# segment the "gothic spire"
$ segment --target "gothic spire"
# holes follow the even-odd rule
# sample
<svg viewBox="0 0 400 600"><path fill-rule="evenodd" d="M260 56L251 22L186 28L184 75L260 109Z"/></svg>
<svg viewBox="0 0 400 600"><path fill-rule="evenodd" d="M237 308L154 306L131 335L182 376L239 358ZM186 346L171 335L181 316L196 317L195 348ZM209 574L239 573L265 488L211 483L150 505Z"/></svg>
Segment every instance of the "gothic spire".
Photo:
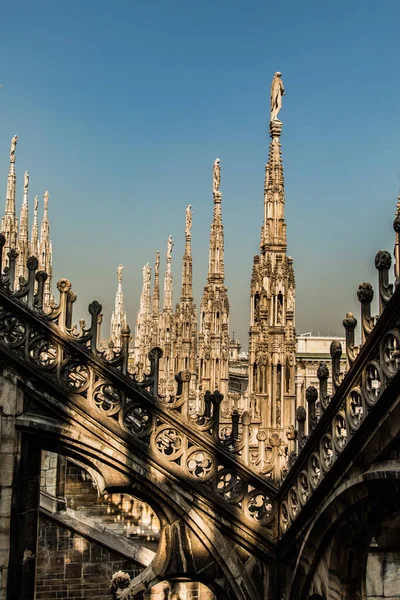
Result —
<svg viewBox="0 0 400 600"><path fill-rule="evenodd" d="M185 301L192 302L193 300L192 277L192 259L191 238L192 216L191 204L186 208L185 245L185 250L182 263L182 281L181 296L180 300L182 305Z"/></svg>
<svg viewBox="0 0 400 600"><path fill-rule="evenodd" d="M35 196L34 201L34 214L32 226L31 237L30 254L38 257L39 252L38 233L38 196Z"/></svg>
<svg viewBox="0 0 400 600"><path fill-rule="evenodd" d="M5 210L5 214L2 220L1 226L1 230L4 234L6 239L3 256L3 267L8 259L7 254L11 248L16 248L18 229L18 221L16 217L15 205L16 187L16 183L15 164L16 156L15 154L18 137L15 135L12 139L10 153L10 164L7 182L7 186Z"/></svg>
<svg viewBox="0 0 400 600"><path fill-rule="evenodd" d="M211 225L210 234L209 260L208 277L208 283L224 283L224 239L222 219L222 212L221 208L222 194L219 190L221 178L220 165L220 160L218 157L213 164L213 195L214 205L213 220Z"/></svg>
<svg viewBox="0 0 400 600"><path fill-rule="evenodd" d="M123 327L127 324L126 313L124 309L124 297L122 287L122 272L124 267L121 263L117 270L118 285L115 300L115 307L111 318L110 337L113 343L115 349L120 349L122 345L122 338L121 336Z"/></svg>
<svg viewBox="0 0 400 600"><path fill-rule="evenodd" d="M268 162L265 168L264 199L264 220L261 238L261 252L264 253L268 249L274 249L285 252L287 243L286 236L286 225L284 219L284 208L285 202L283 169L280 138L282 127L282 122L276 118L282 104L282 96L285 92L284 91L280 73L279 72L274 75L271 88L271 97L270 144Z"/></svg>
<svg viewBox="0 0 400 600"><path fill-rule="evenodd" d="M156 257L154 271L154 278L153 301L152 308L153 312L153 317L158 318L160 303L160 290L159 279L160 257L160 253L158 250L156 253Z"/></svg>
<svg viewBox="0 0 400 600"><path fill-rule="evenodd" d="M23 199L20 216L18 246L18 260L17 277L24 276L26 271L26 264L29 254L29 242L28 213L28 198L29 176L27 170L24 175L24 188Z"/></svg>
<svg viewBox="0 0 400 600"><path fill-rule="evenodd" d="M50 305L52 276L52 248L50 238L50 229L48 215L49 194L47 190L44 194L44 208L39 245L39 253L38 257L39 263L39 269L44 270L48 275L44 288L44 307L45 311Z"/></svg>
<svg viewBox="0 0 400 600"><path fill-rule="evenodd" d="M173 240L171 235L169 235L167 245L166 265L166 269L164 283L164 295L163 310L166 312L172 313L173 306L172 302L173 290L173 285L171 265L172 256Z"/></svg>

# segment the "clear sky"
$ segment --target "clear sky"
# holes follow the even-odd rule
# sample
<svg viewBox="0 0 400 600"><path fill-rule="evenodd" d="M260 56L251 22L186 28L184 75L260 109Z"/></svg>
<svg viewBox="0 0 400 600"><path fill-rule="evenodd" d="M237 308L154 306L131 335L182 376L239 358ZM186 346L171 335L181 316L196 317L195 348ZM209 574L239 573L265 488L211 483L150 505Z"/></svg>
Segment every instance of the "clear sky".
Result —
<svg viewBox="0 0 400 600"><path fill-rule="evenodd" d="M55 278L69 277L78 296L76 319L84 315L88 302L96 298L104 304L106 336L116 288L116 268L121 261L125 266L123 284L129 323L133 329L141 286L141 267L160 250L164 261L168 233L174 235L174 302L178 301L184 238L185 207L192 203L195 294L199 305L207 270L209 227L212 214L211 174L214 158L221 158L226 277L231 307L231 327L247 347L249 288L253 257L258 251L262 218L264 166L268 156L269 91L273 72L281 70L287 94L281 114L289 254L293 256L297 286L297 332L342 334L341 320L347 310L359 311L355 292L360 281L377 282L373 261L377 249L393 249L392 221L400 182L400 61L399 38L400 4L398 0L275 1L261 0L128 0L111 2L103 0L34 1L2 3L0 21L0 200L4 206L10 139L17 133L18 212L21 204L24 170L30 172L30 200L49 189Z"/></svg>

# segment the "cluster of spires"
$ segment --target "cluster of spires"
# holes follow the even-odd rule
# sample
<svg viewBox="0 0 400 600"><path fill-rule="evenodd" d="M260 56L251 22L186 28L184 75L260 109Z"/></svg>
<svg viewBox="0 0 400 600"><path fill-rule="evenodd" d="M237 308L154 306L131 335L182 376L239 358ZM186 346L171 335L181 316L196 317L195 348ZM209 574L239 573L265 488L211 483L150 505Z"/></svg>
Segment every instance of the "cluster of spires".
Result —
<svg viewBox="0 0 400 600"><path fill-rule="evenodd" d="M50 228L48 214L49 192L44 192L44 210L39 236L38 213L38 195L34 200L34 213L30 240L29 236L29 210L28 203L29 181L29 174L25 170L24 179L24 190L19 222L16 213L16 173L15 166L18 137L14 136L11 141L10 158L10 164L7 182L5 213L1 221L1 231L4 235L6 241L3 253L3 260L2 269L8 264L8 253L17 254L16 267L16 276L15 287L21 279L27 280L27 260L29 256L34 256L38 259L39 269L45 271L48 275L45 285L44 294L44 310L48 312L52 299L51 289L52 273L52 243L50 239Z"/></svg>
<svg viewBox="0 0 400 600"><path fill-rule="evenodd" d="M287 256L286 226L284 217L285 195L280 139L283 124L278 119L284 91L280 73L275 73L271 87L270 144L268 162L266 166L264 193L264 216L259 255L255 257L251 285L251 305L249 351L249 388L240 401L240 409L249 412L255 436L251 444L255 447L254 457L259 456L258 445L261 439L268 447L279 449L282 465L276 465L276 460L265 461L261 464L254 462L254 466L266 474L276 467L279 472L285 463L286 431L294 419L294 408L296 404L295 379L295 283L292 257ZM190 393L196 406L206 390L217 390L224 398L222 413L228 415L237 405L236 395L228 391L229 373L229 308L228 293L224 281L224 235L223 228L220 160L216 159L213 166L212 190L213 198L213 216L210 233L208 273L199 312L199 327L196 308L193 299L191 237L192 215L190 204L186 210L185 249L182 264L182 283L180 300L174 312L172 301L172 274L171 267L173 240L169 235L167 249L163 306L160 305L160 252L156 256L153 292L151 296L151 269L148 263L143 268L143 285L136 322L132 367L140 378L149 368L148 353L155 345L162 349L163 355L160 361L160 395L167 398L174 393L175 374L185 370L191 372ZM121 329L126 323L120 276L120 269L116 302L111 324L111 340L117 348L121 347ZM277 471L273 476L279 478Z"/></svg>
<svg viewBox="0 0 400 600"><path fill-rule="evenodd" d="M157 346L162 348L163 356L160 366L160 394L166 395L173 390L176 372L187 371L191 373L191 388L193 393L197 390L222 387L227 394L228 376L228 310L228 304L224 282L224 272L223 255L224 247L221 205L222 195L219 191L220 172L218 159L214 162L213 183L214 215L211 226L208 276L201 305L202 318L199 337L197 333L197 312L193 297L193 274L191 241L192 213L191 204L185 210L185 247L182 263L182 279L180 299L173 311L173 301L172 252L174 244L170 234L167 241L166 264L164 279L164 292L162 306L160 295L160 251L156 252L154 271L153 294L151 290L151 268L149 263L143 266L143 281L139 309L137 313L134 339L133 364L137 373L140 377L149 365L148 356L150 349ZM126 317L122 287L122 264L118 268L118 286L115 303L115 309L112 315L110 336L114 349L119 349L122 344L121 332L126 323ZM221 344L226 367L215 369L206 367L206 360L210 362L211 354L215 354L217 365L221 359ZM215 187L215 176L218 171L218 188ZM198 374L198 360L200 360L202 371ZM224 382L220 381L219 372L224 374ZM214 344L211 348L210 337L213 333Z"/></svg>

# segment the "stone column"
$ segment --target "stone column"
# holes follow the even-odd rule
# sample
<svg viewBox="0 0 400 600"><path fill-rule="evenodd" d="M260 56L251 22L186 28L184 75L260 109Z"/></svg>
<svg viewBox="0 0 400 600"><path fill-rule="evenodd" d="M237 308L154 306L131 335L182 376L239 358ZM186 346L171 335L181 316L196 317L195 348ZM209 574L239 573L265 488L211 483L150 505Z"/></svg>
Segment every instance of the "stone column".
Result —
<svg viewBox="0 0 400 600"><path fill-rule="evenodd" d="M37 526L40 486L40 451L34 440L20 434L16 429L16 419L23 411L23 393L16 375L10 367L3 367L0 377L0 534L0 600L33 600L35 579Z"/></svg>
<svg viewBox="0 0 400 600"><path fill-rule="evenodd" d="M40 497L40 485L41 451L36 437L23 434L20 441L20 452L15 462L12 497L12 503L10 537L9 573L7 585L7 600L34 600L35 592L36 558L37 544L38 512Z"/></svg>

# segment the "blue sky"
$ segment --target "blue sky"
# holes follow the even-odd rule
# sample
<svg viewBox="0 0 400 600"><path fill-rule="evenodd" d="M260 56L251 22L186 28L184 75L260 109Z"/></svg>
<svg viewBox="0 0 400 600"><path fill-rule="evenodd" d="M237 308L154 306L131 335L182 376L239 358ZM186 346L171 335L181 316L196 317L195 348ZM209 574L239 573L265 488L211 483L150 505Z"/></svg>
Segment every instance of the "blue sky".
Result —
<svg viewBox="0 0 400 600"><path fill-rule="evenodd" d="M209 230L212 213L211 174L214 158L221 158L226 275L231 307L231 328L247 346L249 287L253 257L258 251L262 215L264 166L268 156L269 87L273 73L280 69L287 93L281 113L289 252L294 258L297 287L297 330L341 334L341 320L347 310L358 310L355 292L360 281L377 282L373 262L376 250L393 247L392 221L400 182L400 92L398 26L400 11L399 0L307 1L228 0L195 2L179 0L135 1L72 0L61 2L40 1L5 3L0 14L0 203L4 204L10 139L17 133L18 211L22 198L23 171L30 171L30 198L49 189L55 278L69 277L78 296L76 319L83 315L90 300L97 298L104 304L106 336L116 288L116 268L121 261L125 266L124 283L128 320L133 328L141 286L141 267L160 250L164 259L167 235L174 235L174 302L178 300L184 239L185 207L192 203L195 292L198 304L206 280Z"/></svg>

